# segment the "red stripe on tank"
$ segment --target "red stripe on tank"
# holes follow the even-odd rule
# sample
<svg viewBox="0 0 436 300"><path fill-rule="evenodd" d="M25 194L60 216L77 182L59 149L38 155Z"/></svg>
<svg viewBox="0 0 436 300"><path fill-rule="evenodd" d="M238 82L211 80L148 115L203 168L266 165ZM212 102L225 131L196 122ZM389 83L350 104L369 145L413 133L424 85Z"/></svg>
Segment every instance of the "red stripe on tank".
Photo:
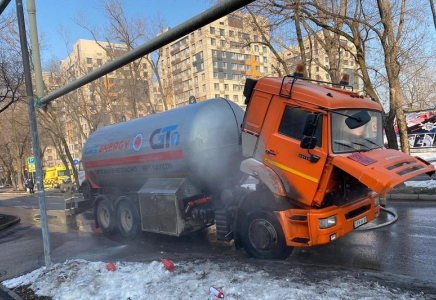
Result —
<svg viewBox="0 0 436 300"><path fill-rule="evenodd" d="M86 168L93 168L114 166L123 165L127 165L148 162L168 160L175 160L184 158L183 151L181 150L173 150L175 151L170 151L155 153L123 157L119 158L108 159L91 161L86 162L85 165Z"/></svg>

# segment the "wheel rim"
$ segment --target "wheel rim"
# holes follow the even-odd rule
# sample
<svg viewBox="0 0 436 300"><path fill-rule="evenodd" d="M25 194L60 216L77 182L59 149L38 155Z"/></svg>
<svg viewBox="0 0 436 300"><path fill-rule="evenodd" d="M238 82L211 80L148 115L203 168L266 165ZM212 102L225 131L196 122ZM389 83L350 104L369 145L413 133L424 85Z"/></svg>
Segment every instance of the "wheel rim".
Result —
<svg viewBox="0 0 436 300"><path fill-rule="evenodd" d="M121 224L125 232L129 232L132 229L133 225L133 218L132 213L129 209L123 208L120 213L120 218Z"/></svg>
<svg viewBox="0 0 436 300"><path fill-rule="evenodd" d="M109 209L105 207L101 207L99 213L99 217L100 225L104 228L108 228L110 223L110 213Z"/></svg>
<svg viewBox="0 0 436 300"><path fill-rule="evenodd" d="M268 221L264 219L254 219L250 224L248 232L249 239L253 247L257 249L265 251L270 250L277 246L277 233L273 225Z"/></svg>

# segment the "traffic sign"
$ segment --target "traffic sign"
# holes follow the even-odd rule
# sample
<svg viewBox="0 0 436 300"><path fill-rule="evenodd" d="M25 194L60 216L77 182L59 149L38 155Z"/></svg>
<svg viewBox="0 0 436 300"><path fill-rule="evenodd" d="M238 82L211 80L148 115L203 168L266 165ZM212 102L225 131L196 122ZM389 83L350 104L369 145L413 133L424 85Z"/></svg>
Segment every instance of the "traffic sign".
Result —
<svg viewBox="0 0 436 300"><path fill-rule="evenodd" d="M74 162L74 165L79 165L79 160L75 159L73 162Z"/></svg>
<svg viewBox="0 0 436 300"><path fill-rule="evenodd" d="M27 170L28 168L28 172L36 172L35 161L34 157L32 156L33 157L28 157L27 159L28 165Z"/></svg>

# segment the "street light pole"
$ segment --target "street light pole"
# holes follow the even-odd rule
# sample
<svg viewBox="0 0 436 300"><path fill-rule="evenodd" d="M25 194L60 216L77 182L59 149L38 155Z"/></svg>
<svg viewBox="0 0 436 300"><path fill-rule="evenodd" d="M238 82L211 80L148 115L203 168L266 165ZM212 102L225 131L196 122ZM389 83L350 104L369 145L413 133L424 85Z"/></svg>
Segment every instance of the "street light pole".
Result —
<svg viewBox="0 0 436 300"><path fill-rule="evenodd" d="M44 251L45 263L46 267L50 266L51 262L50 253L50 241L48 229L47 214L45 203L45 193L43 183L41 158L40 153L40 146L37 126L33 92L30 65L25 25L23 5L22 0L16 0L17 17L18 21L21 48L25 80L29 114L30 128L32 136L33 155L34 155L36 171L36 179L38 191L38 196L41 219L42 234Z"/></svg>

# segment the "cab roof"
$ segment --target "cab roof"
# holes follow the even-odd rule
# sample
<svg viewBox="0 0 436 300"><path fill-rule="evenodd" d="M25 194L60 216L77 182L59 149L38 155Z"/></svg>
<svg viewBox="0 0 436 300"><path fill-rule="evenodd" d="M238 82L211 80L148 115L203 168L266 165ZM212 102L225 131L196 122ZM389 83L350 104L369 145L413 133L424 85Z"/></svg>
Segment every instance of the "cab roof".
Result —
<svg viewBox="0 0 436 300"><path fill-rule="evenodd" d="M363 108L381 111L381 106L377 103L368 98L365 98L354 92L339 88L336 88L311 82L307 80L297 78L294 83L292 89L292 93L290 98L311 104L319 107L331 109L352 108ZM281 77L265 77L260 79L256 85L255 90L261 91L276 95L289 95L294 77L285 77L284 79ZM280 91L282 84L283 81L282 91Z"/></svg>

